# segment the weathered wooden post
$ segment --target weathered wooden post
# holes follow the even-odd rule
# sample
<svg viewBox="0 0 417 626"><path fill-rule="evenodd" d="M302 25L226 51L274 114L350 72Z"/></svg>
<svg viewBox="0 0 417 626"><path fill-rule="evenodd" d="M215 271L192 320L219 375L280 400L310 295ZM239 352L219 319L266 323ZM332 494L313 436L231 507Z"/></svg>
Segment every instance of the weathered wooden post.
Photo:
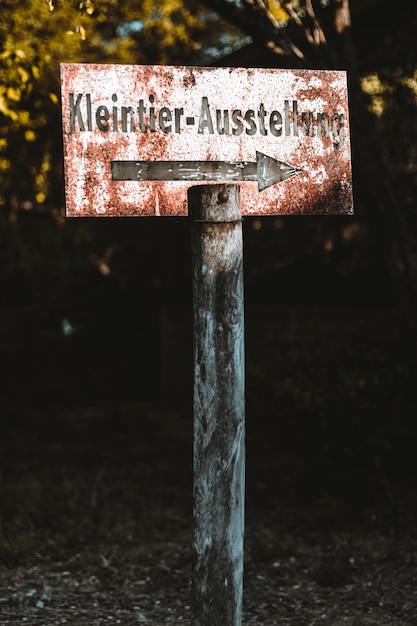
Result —
<svg viewBox="0 0 417 626"><path fill-rule="evenodd" d="M243 571L245 428L244 374L243 250L239 186L235 185L193 186L189 191L189 208L192 224L194 337L194 444L193 449L194 541L192 626L240 626L242 614Z"/></svg>

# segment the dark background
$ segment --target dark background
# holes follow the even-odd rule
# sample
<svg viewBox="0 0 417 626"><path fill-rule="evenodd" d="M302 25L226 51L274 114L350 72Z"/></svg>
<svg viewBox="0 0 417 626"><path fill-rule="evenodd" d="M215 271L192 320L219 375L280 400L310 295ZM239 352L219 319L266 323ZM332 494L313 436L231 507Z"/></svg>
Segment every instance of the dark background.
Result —
<svg viewBox="0 0 417 626"><path fill-rule="evenodd" d="M1 209L0 295L0 359L1 473L0 558L8 568L85 554L94 541L125 542L124 529L131 523L136 539L159 532L162 537L176 536L191 525L192 355L192 303L190 227L187 219L63 219L44 206L31 211L18 208L16 219L11 220L12 205ZM379 174L388 180L398 212L380 214L368 203L366 173L356 167L355 156L359 139L353 135L355 211L354 217L277 217L244 220L247 412L247 512L249 541L255 544L258 521L272 518L290 529L362 529L395 534L414 526L417 500L414 301L414 275L403 271L401 257L404 246L415 255L416 181L416 94L400 80L415 75L417 8L413 1L393 10L389 2L381 13L371 6L354 23L353 35L360 73L377 72L390 87L383 114L373 119L379 152L386 166ZM259 539L257 557L269 560L268 546ZM407 225L405 242L398 223Z"/></svg>
<svg viewBox="0 0 417 626"><path fill-rule="evenodd" d="M298 481L293 497L304 493L344 495L341 481L348 481L349 497L392 507L392 492L398 491L398 498L414 498L413 480L415 443L413 297L397 268L395 218L375 213L362 189L367 186L366 172L358 171L354 161L355 217L276 217L244 220L247 378L248 482L258 466L272 464L264 472L278 498L283 487L279 458L289 453L297 458L298 470L284 480ZM48 207L30 211L19 209L13 222L3 209L1 293L1 409L3 428L22 437L45 430L43 412L57 413L52 425L58 434L60 411L88 407L115 407L144 402L181 412L191 430L192 364L192 297L190 236L188 219L58 219ZM384 11L365 9L354 23L353 33L360 72L378 71L392 86L383 115L377 119L376 136L388 168L380 174L387 177L410 227L415 219L415 93L400 84L399 76L407 77L415 66L415 4L404 3L405 10L389 11L387 2ZM119 426L111 421L100 426L111 438ZM353 156L359 139L353 135Z"/></svg>

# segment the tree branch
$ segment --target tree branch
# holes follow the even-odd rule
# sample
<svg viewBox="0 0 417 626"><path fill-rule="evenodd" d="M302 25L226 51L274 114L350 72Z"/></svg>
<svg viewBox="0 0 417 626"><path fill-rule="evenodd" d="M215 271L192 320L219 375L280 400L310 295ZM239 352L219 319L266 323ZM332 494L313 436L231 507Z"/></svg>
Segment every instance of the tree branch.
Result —
<svg viewBox="0 0 417 626"><path fill-rule="evenodd" d="M291 39L285 29L280 28L274 17L266 6L263 0L242 0L244 9L227 0L202 0L203 4L215 12L230 23L235 25L252 38L255 42L264 46L279 56L278 66L287 67L304 68L310 65L303 52Z"/></svg>

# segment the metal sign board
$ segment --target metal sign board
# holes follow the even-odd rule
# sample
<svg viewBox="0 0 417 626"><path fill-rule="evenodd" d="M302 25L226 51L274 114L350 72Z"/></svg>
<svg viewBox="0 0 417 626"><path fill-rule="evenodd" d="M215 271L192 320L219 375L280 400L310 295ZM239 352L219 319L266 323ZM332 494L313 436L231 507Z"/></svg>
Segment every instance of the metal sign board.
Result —
<svg viewBox="0 0 417 626"><path fill-rule="evenodd" d="M79 64L62 64L61 68L66 204L67 216L171 216L188 215L187 191L190 186L211 182L234 182L241 186L242 215L301 214L352 214L352 184L346 72L329 70L297 70Z"/></svg>

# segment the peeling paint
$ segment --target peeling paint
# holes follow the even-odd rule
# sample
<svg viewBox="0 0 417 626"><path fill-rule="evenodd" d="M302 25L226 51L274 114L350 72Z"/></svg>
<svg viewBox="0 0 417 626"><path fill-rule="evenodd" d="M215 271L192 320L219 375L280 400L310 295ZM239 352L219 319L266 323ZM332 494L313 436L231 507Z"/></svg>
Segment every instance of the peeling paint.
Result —
<svg viewBox="0 0 417 626"><path fill-rule="evenodd" d="M303 171L259 192L255 179L240 181L242 215L297 214L348 214L352 212L352 188L346 72L323 70L292 70L71 64L62 64L61 69L67 216L105 216L188 215L187 190L193 184L204 184L204 180L123 180L112 180L111 161L180 162L193 160L235 163L254 162L257 151Z"/></svg>

